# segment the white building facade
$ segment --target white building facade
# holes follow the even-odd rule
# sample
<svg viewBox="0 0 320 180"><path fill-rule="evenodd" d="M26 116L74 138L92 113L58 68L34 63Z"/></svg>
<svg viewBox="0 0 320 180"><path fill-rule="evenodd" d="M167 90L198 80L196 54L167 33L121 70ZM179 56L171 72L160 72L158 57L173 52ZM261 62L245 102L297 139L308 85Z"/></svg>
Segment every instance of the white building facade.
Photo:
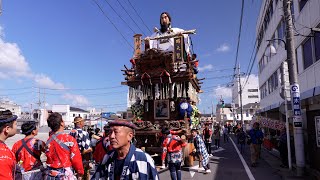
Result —
<svg viewBox="0 0 320 180"><path fill-rule="evenodd" d="M10 110L13 114L18 116L19 119L21 115L21 106L17 104L13 103L15 102L4 100L0 100L0 110L4 111L5 110Z"/></svg>
<svg viewBox="0 0 320 180"><path fill-rule="evenodd" d="M219 104L217 105L216 110L216 122L217 122L222 125L229 124L233 124L233 125L245 123L243 124L250 124L251 121L253 117L256 113L259 108L260 110L259 103L249 103L245 105L244 104L242 113L243 119L244 122L241 122L241 113L240 109L237 104L234 108L231 104L225 104L223 108L221 104Z"/></svg>
<svg viewBox="0 0 320 180"><path fill-rule="evenodd" d="M251 103L259 103L260 101L259 83L258 78L257 76L251 75L246 84L246 78L244 77L240 77L241 85L247 84L243 87L242 88L242 105L245 105ZM238 78L236 78L233 84L232 91L232 98L234 103L236 104L240 104L240 87Z"/></svg>
<svg viewBox="0 0 320 180"><path fill-rule="evenodd" d="M320 138L316 136L315 116L320 116L320 32L311 31L311 29L320 27L320 0L293 0L292 9L295 38L294 36L295 51L297 58L297 66L301 97L303 124L305 135L305 146L306 158L307 163L313 168L320 170L320 147L316 145L316 139ZM256 28L257 38L257 45L258 49L256 59L258 63L259 71L259 87L261 99L260 103L262 116L279 120L285 121L284 111L281 111L284 100L280 97L281 85L285 85L289 87L287 67L282 68L282 63L287 60L287 52L285 49L285 43L280 40L286 41L286 27L283 16L283 3L279 0L263 0L258 19ZM271 41L277 52L276 54L271 54L268 40L281 39Z"/></svg>
<svg viewBox="0 0 320 180"><path fill-rule="evenodd" d="M78 108L72 107L69 105L52 105L52 112L57 112L61 114L66 126L73 126L73 121L75 117L81 117L85 119L89 118L89 111L86 111L82 109Z"/></svg>

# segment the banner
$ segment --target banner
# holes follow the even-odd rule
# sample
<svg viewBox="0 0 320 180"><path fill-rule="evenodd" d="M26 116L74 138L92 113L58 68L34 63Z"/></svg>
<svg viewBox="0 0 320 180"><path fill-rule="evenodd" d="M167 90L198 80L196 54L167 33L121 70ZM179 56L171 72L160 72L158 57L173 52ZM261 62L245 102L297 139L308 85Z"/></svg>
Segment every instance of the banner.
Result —
<svg viewBox="0 0 320 180"><path fill-rule="evenodd" d="M251 122L250 123L252 127L255 122L256 122L260 124L260 127L264 127L277 130L280 130L285 128L285 122L278 120L276 120L268 118L258 116L254 116L256 117L253 117Z"/></svg>

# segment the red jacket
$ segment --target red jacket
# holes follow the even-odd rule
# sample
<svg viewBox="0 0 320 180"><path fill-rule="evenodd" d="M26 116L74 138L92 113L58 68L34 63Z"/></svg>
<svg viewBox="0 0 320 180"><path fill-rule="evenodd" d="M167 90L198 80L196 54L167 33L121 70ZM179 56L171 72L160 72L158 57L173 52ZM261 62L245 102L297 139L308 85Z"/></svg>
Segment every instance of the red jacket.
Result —
<svg viewBox="0 0 320 180"><path fill-rule="evenodd" d="M0 167L1 165L0 172L0 179L11 180L15 179L14 178L15 170L15 164L16 162L15 157L11 150L7 147L7 145L0 141Z"/></svg>
<svg viewBox="0 0 320 180"><path fill-rule="evenodd" d="M30 154L25 148L22 148L19 154L16 154L18 150L22 145L22 140L20 140L13 145L12 150L12 151L15 155L16 156L17 155L18 159L16 159L16 162L22 161L22 166L24 169L24 171L29 171L33 169L34 168L41 166L41 162L40 159L38 159ZM42 151L43 152L44 152L45 144L44 142L35 138L30 139L29 142L28 139L24 138L25 141L27 141L27 145L32 152L37 156L40 157Z"/></svg>
<svg viewBox="0 0 320 180"><path fill-rule="evenodd" d="M93 158L96 162L97 163L103 162L102 161L103 159L106 153L107 154L110 150L111 152L112 148L110 144L109 137L105 137L105 136L103 137L97 142L94 153L93 154Z"/></svg>
<svg viewBox="0 0 320 180"><path fill-rule="evenodd" d="M180 137L176 135L170 135L172 134L168 135L164 141L162 146L163 146L162 160L164 160L166 158L166 154L168 153L172 153L181 151L183 146L184 148L187 144L182 141Z"/></svg>
<svg viewBox="0 0 320 180"><path fill-rule="evenodd" d="M72 167L79 175L83 175L84 174L84 170L83 166L82 159L79 148L77 142L75 138L68 134L63 133L58 135L57 134L57 139L61 141L69 147L69 151L65 149L58 143L54 140L47 144L46 154L47 158L47 163L49 167L54 168L61 168ZM51 135L48 140L50 140L52 136L53 135Z"/></svg>

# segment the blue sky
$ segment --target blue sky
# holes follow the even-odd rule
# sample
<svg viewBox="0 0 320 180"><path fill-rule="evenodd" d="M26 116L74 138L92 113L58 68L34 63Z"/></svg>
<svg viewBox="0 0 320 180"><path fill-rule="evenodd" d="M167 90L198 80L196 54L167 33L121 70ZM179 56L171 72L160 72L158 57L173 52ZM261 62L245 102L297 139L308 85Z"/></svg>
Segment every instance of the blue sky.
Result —
<svg viewBox="0 0 320 180"><path fill-rule="evenodd" d="M39 100L38 91L40 86L40 101L46 101L49 108L52 104L69 104L81 108L94 107L108 111L124 110L126 106L126 95L127 87L119 85L124 79L121 70L124 64L130 65L129 60L133 56L133 51L126 41L133 44L133 33L145 33L147 36L151 34L132 8L127 0L51 0L46 1L38 0L28 1L8 0L2 2L2 13L0 17L1 34L0 47L0 96L13 101L21 105L26 109L32 104L37 107L35 103ZM192 29L197 29L197 34L192 36L195 51L199 58L201 71L198 76L209 78L231 75L235 62L241 5L241 0L181 1L172 1L129 0L150 30L159 26L159 14L164 11L169 12L172 18L172 26L187 30ZM255 28L257 18L260 8L260 0L245 1L242 32L238 59L241 63L242 71L246 72L256 36ZM230 93L222 86L216 90L217 86L230 82L231 78L205 79L203 86L205 92L201 96L200 111L208 113L211 109L211 103L217 104L218 96L223 95L226 100L230 100ZM95 1L100 5L103 10L123 35L125 40L96 5ZM124 7L136 22L138 27L122 8L120 4ZM128 23L126 25L113 10L113 9ZM253 73L258 72L255 64ZM230 69L217 72L213 70Z"/></svg>

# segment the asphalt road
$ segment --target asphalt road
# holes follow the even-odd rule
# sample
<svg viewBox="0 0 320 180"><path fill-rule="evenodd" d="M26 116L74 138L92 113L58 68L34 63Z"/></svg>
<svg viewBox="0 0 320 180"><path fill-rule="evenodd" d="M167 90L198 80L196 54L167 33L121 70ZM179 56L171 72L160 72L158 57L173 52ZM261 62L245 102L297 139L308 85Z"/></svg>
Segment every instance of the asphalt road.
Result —
<svg viewBox="0 0 320 180"><path fill-rule="evenodd" d="M220 180L249 180L247 179L255 180L253 179L262 180L280 180L281 176L277 172L277 170L272 168L264 159L260 159L257 167L251 167L250 158L250 153L249 146L246 146L243 155L238 154L235 146L237 146L235 138L233 144L230 137L229 142L224 143L221 137L221 149L216 149L213 145L212 148L214 151L214 156L210 158L210 166L212 173L210 174L205 174L201 172L197 172L198 164L194 164L195 166L191 168L183 168L182 175L182 179ZM170 173L167 169L166 171L160 173L160 179L170 179ZM241 159L242 156L243 162ZM233 137L233 135L230 136Z"/></svg>

